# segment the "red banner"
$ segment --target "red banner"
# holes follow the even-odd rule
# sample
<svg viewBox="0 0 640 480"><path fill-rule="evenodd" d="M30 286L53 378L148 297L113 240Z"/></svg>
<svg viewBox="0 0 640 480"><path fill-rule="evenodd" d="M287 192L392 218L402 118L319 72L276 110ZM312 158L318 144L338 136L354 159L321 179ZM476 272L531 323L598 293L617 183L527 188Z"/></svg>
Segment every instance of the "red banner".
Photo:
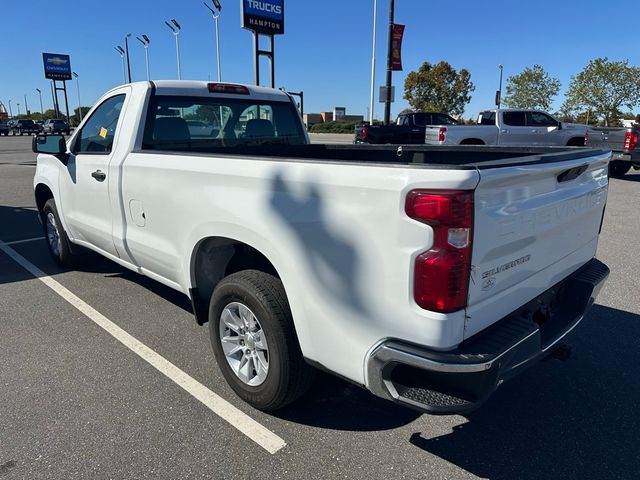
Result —
<svg viewBox="0 0 640 480"><path fill-rule="evenodd" d="M402 69L401 51L403 35L405 27L404 25L396 24L393 25L392 46L392 71L401 71Z"/></svg>

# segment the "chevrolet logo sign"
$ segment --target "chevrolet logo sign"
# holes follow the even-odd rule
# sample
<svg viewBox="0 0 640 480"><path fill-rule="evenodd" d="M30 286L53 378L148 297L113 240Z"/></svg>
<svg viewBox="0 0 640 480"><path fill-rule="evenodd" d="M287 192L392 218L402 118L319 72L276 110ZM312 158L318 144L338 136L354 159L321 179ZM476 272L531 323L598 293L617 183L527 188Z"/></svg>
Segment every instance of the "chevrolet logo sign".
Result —
<svg viewBox="0 0 640 480"><path fill-rule="evenodd" d="M68 63L68 60L60 58L61 57L53 57L47 59L47 63L51 63L57 65L63 65Z"/></svg>

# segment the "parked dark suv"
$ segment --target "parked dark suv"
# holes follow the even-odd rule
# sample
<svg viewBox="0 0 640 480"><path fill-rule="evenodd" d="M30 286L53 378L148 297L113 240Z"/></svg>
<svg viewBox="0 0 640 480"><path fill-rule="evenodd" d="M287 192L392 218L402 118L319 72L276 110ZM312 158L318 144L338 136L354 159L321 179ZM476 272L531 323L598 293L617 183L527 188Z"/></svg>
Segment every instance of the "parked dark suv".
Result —
<svg viewBox="0 0 640 480"><path fill-rule="evenodd" d="M54 134L56 133L68 135L70 134L70 127L68 123L61 119L48 119L44 124L43 130L45 134Z"/></svg>
<svg viewBox="0 0 640 480"><path fill-rule="evenodd" d="M5 135L6 137L9 133L9 126L1 121L0 122L0 135Z"/></svg>
<svg viewBox="0 0 640 480"><path fill-rule="evenodd" d="M39 129L33 120L25 119L27 120L18 120L10 127L12 136L17 134L22 135L26 134L30 135L39 133Z"/></svg>

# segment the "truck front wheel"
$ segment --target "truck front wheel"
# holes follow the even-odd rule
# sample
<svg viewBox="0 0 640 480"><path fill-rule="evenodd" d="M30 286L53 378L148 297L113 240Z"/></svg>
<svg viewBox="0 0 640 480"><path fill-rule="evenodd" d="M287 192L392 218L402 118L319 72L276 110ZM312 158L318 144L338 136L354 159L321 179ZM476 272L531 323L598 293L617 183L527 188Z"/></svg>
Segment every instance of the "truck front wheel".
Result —
<svg viewBox="0 0 640 480"><path fill-rule="evenodd" d="M42 211L42 221L48 249L52 257L57 264L64 267L72 267L77 265L81 259L81 255L71 251L69 239L60 221L54 199L50 198L45 204Z"/></svg>
<svg viewBox="0 0 640 480"><path fill-rule="evenodd" d="M270 274L256 270L244 270L225 277L216 287L211 298L209 313L210 338L218 365L227 382L238 396L257 409L271 411L284 407L304 394L313 381L314 369L305 362L298 342L288 301L281 280Z"/></svg>

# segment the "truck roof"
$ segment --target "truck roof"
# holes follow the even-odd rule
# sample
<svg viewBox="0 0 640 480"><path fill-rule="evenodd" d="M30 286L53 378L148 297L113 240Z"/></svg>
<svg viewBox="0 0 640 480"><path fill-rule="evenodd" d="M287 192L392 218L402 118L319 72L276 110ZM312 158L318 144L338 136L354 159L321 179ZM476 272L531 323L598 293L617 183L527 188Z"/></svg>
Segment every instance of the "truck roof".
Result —
<svg viewBox="0 0 640 480"><path fill-rule="evenodd" d="M219 82L188 80L154 80L151 82L144 81L131 83L134 86L146 85L148 88L152 82L155 85L157 94L161 95L182 96L199 96L206 97L214 95L223 95L230 98L246 99L247 95L242 94L224 93L211 93L208 89L208 84L233 85L239 85L247 88L250 98L268 101L289 101L289 96L284 92L280 90L258 86L227 82Z"/></svg>

